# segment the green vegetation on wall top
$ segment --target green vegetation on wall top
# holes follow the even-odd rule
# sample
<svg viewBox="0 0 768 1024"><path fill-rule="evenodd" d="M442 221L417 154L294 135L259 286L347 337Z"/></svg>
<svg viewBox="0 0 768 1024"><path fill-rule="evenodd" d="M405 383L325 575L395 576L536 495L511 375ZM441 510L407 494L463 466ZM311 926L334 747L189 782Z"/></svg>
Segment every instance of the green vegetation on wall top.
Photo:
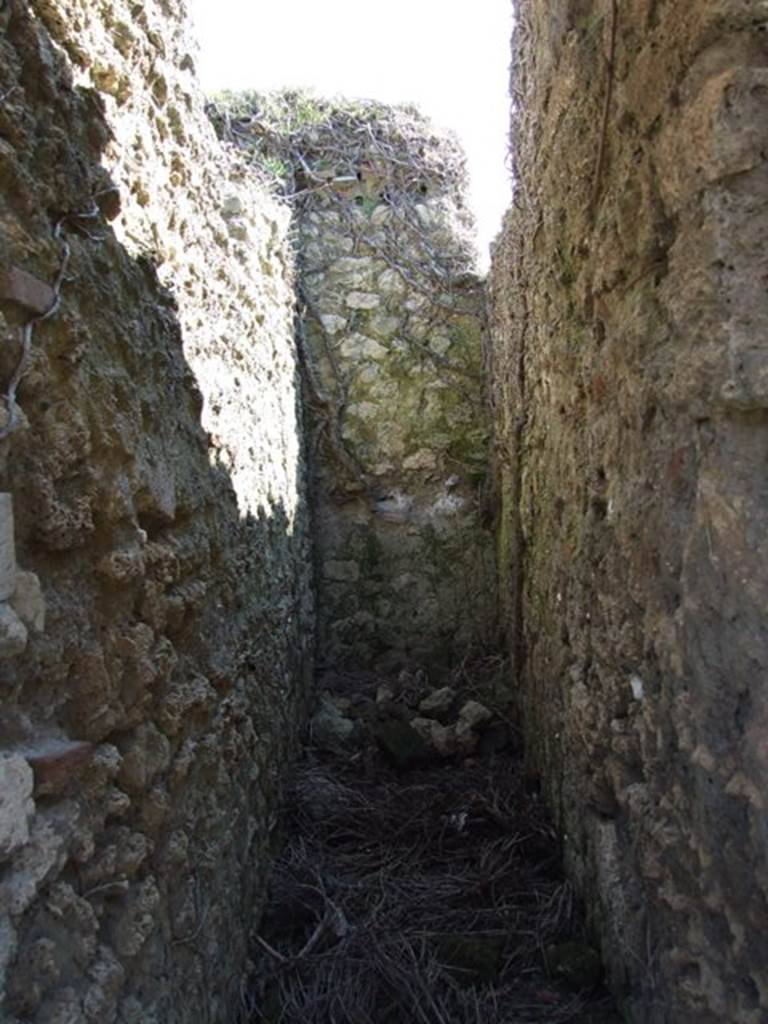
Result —
<svg viewBox="0 0 768 1024"><path fill-rule="evenodd" d="M449 191L461 195L466 187L465 157L454 135L436 129L415 106L408 104L388 105L369 99L321 98L306 90L285 89L268 93L254 90L220 92L212 97L206 110L223 140L236 146L256 169L283 194L291 197L302 196L320 186L374 179L379 187L423 195Z"/></svg>

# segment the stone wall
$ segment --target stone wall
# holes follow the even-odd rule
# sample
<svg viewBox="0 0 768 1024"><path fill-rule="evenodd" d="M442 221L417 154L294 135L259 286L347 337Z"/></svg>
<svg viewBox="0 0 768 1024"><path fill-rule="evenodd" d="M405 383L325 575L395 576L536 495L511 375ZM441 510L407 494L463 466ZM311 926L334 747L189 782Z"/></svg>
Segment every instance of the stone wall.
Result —
<svg viewBox="0 0 768 1024"><path fill-rule="evenodd" d="M496 642L495 563L488 495L490 426L485 385L486 319L484 283L477 274L473 221L465 205L466 177L464 156L455 138L435 127L414 108L361 100L325 100L295 89L271 94L222 94L210 109L222 137L285 194L293 209L298 257L298 336L311 441L319 664L326 671L424 669L437 678L468 655L483 652Z"/></svg>
<svg viewBox="0 0 768 1024"><path fill-rule="evenodd" d="M435 677L495 640L494 560L491 524L482 511L488 467L488 422L483 375L485 300L483 282L476 276L471 222L464 207L464 159L454 140L441 134L413 111L364 105L345 118L342 110L314 126L303 152L310 173L333 175L328 186L311 190L298 209L302 320L300 325L316 456L313 473L317 563L319 658L325 669L426 669Z"/></svg>
<svg viewBox="0 0 768 1024"><path fill-rule="evenodd" d="M521 693L529 756L562 827L571 871L588 901L612 976L630 1019L675 1024L756 1023L768 1017L768 878L766 821L768 704L764 683L768 669L766 463L768 435L766 140L766 10L758 0L621 0L562 0L519 4L513 68L515 199L496 249L491 283L494 393L502 500L499 542L503 619Z"/></svg>
<svg viewBox="0 0 768 1024"><path fill-rule="evenodd" d="M0 386L14 379L24 336L32 345L19 390L16 422L0 443L0 972L3 1020L47 1023L229 1021L238 994L249 929L263 887L277 769L289 754L298 728L312 640L306 520L287 215L220 147L202 111L185 24L164 0L140 4L83 0L12 0L0 9ZM23 327L47 311L58 293L56 314Z"/></svg>

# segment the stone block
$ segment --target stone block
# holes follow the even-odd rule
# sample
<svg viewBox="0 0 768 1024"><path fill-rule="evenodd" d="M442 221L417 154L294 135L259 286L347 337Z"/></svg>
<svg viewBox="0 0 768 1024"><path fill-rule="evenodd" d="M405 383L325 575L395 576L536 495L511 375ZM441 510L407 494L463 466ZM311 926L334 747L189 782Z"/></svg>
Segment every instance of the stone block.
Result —
<svg viewBox="0 0 768 1024"><path fill-rule="evenodd" d="M433 718L444 723L449 718L457 699L456 691L451 686L445 686L434 691L423 699L419 705L419 710L426 718Z"/></svg>
<svg viewBox="0 0 768 1024"><path fill-rule="evenodd" d="M379 310L370 317L367 323L367 330L372 333L385 338L394 337L401 326L401 322L398 317L387 313L383 310ZM411 333L413 337L417 336L415 328Z"/></svg>
<svg viewBox="0 0 768 1024"><path fill-rule="evenodd" d="M492 712L486 707L477 701L469 700L462 707L459 713L459 721L465 726L470 729L475 729L489 721L493 718Z"/></svg>
<svg viewBox="0 0 768 1024"><path fill-rule="evenodd" d="M34 803L32 799L33 785L33 773L25 758L19 754L13 753L0 754L0 860L6 859L29 840L28 820L34 811Z"/></svg>
<svg viewBox="0 0 768 1024"><path fill-rule="evenodd" d="M45 617L45 602L38 576L31 572L19 570L16 574L16 585L10 602L14 611L28 629L38 632L44 631Z"/></svg>
<svg viewBox="0 0 768 1024"><path fill-rule="evenodd" d="M11 301L21 306L30 313L36 316L41 316L51 308L55 299L55 294L53 288L33 275L17 267L11 267L10 271L0 274L0 299Z"/></svg>
<svg viewBox="0 0 768 1024"><path fill-rule="evenodd" d="M380 273L377 283L377 288L382 294L389 295L396 295L400 296L405 294L407 290L407 286L403 276L394 269L389 268Z"/></svg>
<svg viewBox="0 0 768 1024"><path fill-rule="evenodd" d="M352 291L346 297L345 301L347 308L359 310L367 310L377 308L380 304L381 300L379 295L373 293L358 291Z"/></svg>
<svg viewBox="0 0 768 1024"><path fill-rule="evenodd" d="M407 456L403 461L403 468L407 470L434 469L437 464L437 457L435 452L425 449L421 449Z"/></svg>
<svg viewBox="0 0 768 1024"><path fill-rule="evenodd" d="M103 189L94 196L95 201L105 219L112 222L121 212L122 205L120 191L116 186Z"/></svg>
<svg viewBox="0 0 768 1024"><path fill-rule="evenodd" d="M387 349L374 339L358 333L354 333L345 338L341 345L341 352L348 359L369 359L375 361L381 360L387 353Z"/></svg>
<svg viewBox="0 0 768 1024"><path fill-rule="evenodd" d="M245 211L244 205L242 200L237 194L230 194L223 199L221 207L221 213L224 218L239 217L243 215Z"/></svg>
<svg viewBox="0 0 768 1024"><path fill-rule="evenodd" d="M343 257L336 260L330 269L330 275L341 280L347 287L359 289L370 283L375 267L375 261L368 257Z"/></svg>
<svg viewBox="0 0 768 1024"><path fill-rule="evenodd" d="M447 758L457 753L458 747L455 727L444 725L432 718L422 717L417 717L411 720L410 725L433 750L441 757Z"/></svg>
<svg viewBox="0 0 768 1024"><path fill-rule="evenodd" d="M10 605L3 602L0 606L0 658L8 658L16 656L24 652L27 646L28 636L27 628Z"/></svg>
<svg viewBox="0 0 768 1024"><path fill-rule="evenodd" d="M456 737L459 748L466 754L472 753L476 749L478 740L478 730L493 718L492 712L483 705L476 701L470 700L465 703L459 713L459 717L456 727Z"/></svg>
<svg viewBox="0 0 768 1024"><path fill-rule="evenodd" d="M347 319L336 314L325 314L320 316L321 323L327 332L332 335L337 334L347 326Z"/></svg>

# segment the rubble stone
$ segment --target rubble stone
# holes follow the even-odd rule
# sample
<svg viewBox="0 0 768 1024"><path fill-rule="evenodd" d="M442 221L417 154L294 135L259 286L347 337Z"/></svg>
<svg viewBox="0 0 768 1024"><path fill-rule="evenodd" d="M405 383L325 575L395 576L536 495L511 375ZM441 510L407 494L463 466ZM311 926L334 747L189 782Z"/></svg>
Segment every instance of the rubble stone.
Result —
<svg viewBox="0 0 768 1024"><path fill-rule="evenodd" d="M457 701L457 695L454 688L447 686L435 690L419 702L419 712L428 718L434 718L443 723L449 719Z"/></svg>
<svg viewBox="0 0 768 1024"><path fill-rule="evenodd" d="M5 603L0 603L0 658L11 658L21 654L26 650L28 639L28 633L27 628L10 605Z"/></svg>
<svg viewBox="0 0 768 1024"><path fill-rule="evenodd" d="M35 573L24 571L17 571L15 578L15 586L10 602L13 609L28 629L38 633L43 631L45 626L45 602L39 578Z"/></svg>
<svg viewBox="0 0 768 1024"><path fill-rule="evenodd" d="M26 760L20 754L4 753L0 755L0 860L5 861L21 846L29 840L28 822L34 811L34 803L32 799L33 785L33 774Z"/></svg>

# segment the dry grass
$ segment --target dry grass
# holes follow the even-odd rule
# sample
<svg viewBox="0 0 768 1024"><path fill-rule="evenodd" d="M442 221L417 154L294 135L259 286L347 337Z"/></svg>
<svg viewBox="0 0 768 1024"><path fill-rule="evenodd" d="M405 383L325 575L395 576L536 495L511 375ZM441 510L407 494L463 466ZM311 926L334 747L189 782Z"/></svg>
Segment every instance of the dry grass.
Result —
<svg viewBox="0 0 768 1024"><path fill-rule="evenodd" d="M520 762L507 754L467 765L441 765L400 775L376 760L371 750L333 759L310 750L294 773L286 794L283 823L285 845L273 871L270 902L254 947L254 970L245 987L243 1024L401 1024L580 1022L616 1021L602 996L571 991L546 976L545 947L580 935L581 921L571 888L561 875L558 843L539 799L525 790ZM465 943L484 953L477 964L466 961Z"/></svg>

